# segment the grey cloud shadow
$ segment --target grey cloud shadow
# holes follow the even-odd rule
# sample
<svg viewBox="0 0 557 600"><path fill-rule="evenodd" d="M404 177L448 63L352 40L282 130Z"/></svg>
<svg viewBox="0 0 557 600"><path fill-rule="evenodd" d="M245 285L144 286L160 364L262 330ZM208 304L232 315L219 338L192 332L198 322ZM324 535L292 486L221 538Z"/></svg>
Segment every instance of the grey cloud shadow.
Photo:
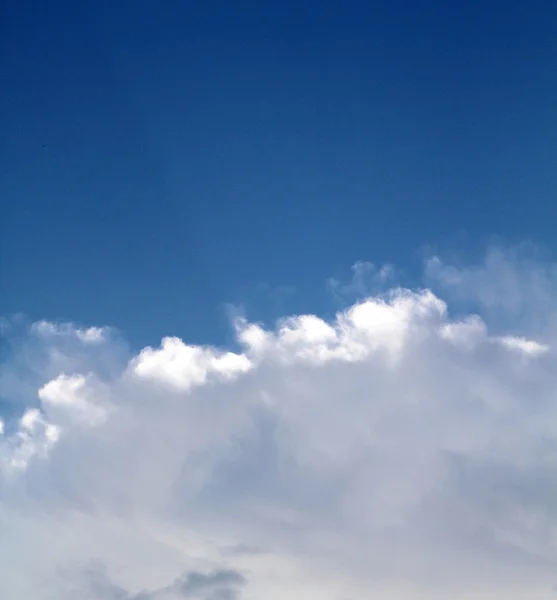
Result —
<svg viewBox="0 0 557 600"><path fill-rule="evenodd" d="M71 585L73 593L78 593L80 598L90 600L236 600L240 600L242 590L247 582L244 576L236 570L230 569L218 569L208 572L193 571L187 572L167 585L160 588L133 593L126 590L113 581L102 563L93 562L78 572L61 572L60 576Z"/></svg>

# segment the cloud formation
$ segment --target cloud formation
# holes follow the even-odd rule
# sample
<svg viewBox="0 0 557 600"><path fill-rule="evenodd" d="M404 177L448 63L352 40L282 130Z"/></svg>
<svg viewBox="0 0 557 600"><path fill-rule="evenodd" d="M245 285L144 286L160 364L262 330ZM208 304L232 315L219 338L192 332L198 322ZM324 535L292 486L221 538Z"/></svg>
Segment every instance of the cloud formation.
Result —
<svg viewBox="0 0 557 600"><path fill-rule="evenodd" d="M136 594L132 594L113 582L110 578L103 565L94 563L78 572L61 573L61 579L66 579L67 589L80 598L89 598L93 600L100 598L107 600L182 600L186 599L199 600L238 600L240 591L245 583L244 577L236 571L230 570L217 570L208 573L198 572L191 572L183 575L168 585L154 590L142 591Z"/></svg>
<svg viewBox="0 0 557 600"><path fill-rule="evenodd" d="M7 402L0 432L0 554L2 595L25 600L84 597L93 600L276 600L288 597L321 600L473 598L553 598L557 556L557 375L553 334L520 321L520 328L492 329L488 316L498 302L507 303L508 281L520 280L521 267L512 255L499 254L506 268L498 270L489 256L485 264L463 270L430 260L427 277L445 292L390 288L349 306L328 323L314 314L285 317L272 330L239 318L235 323L238 351L191 345L177 338L164 338L160 345L127 355L123 341L110 329L41 322L22 330L0 374ZM539 276L530 278L529 296L512 301L538 317L535 323L553 320L546 266L532 264ZM479 314L453 315L451 298L474 296Z"/></svg>

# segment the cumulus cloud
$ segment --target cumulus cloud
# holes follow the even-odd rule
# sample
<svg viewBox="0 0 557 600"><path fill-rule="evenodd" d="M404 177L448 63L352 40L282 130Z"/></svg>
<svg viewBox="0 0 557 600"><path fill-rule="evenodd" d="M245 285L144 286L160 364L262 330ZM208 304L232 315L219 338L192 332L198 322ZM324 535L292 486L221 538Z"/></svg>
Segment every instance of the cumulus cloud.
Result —
<svg viewBox="0 0 557 600"><path fill-rule="evenodd" d="M442 282L445 292L394 287L361 299L328 322L312 314L284 317L272 330L239 318L235 323L238 351L196 346L174 337L124 358L123 343L110 329L91 335L70 325L29 325L1 370L0 381L9 382L14 409L5 413L0 434L0 562L3 572L0 588L6 597L43 600L80 597L95 600L281 600L286 597L326 600L386 597L398 600L447 598L552 598L557 558L557 376L554 338L549 330L540 340L524 321L518 330L493 328L488 314L460 314L452 310L451 298L466 293L479 297L484 283L490 287L490 306L497 302L497 270L490 264L470 268L448 267L436 259L427 266L427 277ZM553 318L546 285L538 296L536 284L520 302L533 314ZM506 282L523 276L512 272L515 256L507 255L501 293L507 293ZM529 264L543 273L536 281L547 281L548 266ZM30 355L42 358L22 370Z"/></svg>

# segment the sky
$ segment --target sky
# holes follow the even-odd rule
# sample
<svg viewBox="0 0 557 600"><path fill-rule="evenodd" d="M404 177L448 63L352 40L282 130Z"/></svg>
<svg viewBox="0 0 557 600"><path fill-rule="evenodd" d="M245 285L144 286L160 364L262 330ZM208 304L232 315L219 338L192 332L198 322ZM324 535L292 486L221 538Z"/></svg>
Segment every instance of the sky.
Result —
<svg viewBox="0 0 557 600"><path fill-rule="evenodd" d="M27 2L4 0L0 8L0 191L0 596L30 600L278 600L548 599L557 598L557 378L557 250L554 231L557 220L557 10L551 1L517 2L176 2Z"/></svg>
<svg viewBox="0 0 557 600"><path fill-rule="evenodd" d="M462 259L478 259L486 240L495 235L510 243L554 244L556 171L557 16L552 2L292 2L133 2L30 2L3 1L1 66L7 85L0 98L2 179L1 313L120 326L138 348L165 335L178 334L199 342L221 342L228 332L222 303L249 304L258 318L273 319L285 312L328 309L321 282L332 276L342 277L356 260L403 265L415 279L419 274L424 246L459 253ZM284 290L278 306L269 312L267 288ZM194 323L179 316L185 312L199 315Z"/></svg>

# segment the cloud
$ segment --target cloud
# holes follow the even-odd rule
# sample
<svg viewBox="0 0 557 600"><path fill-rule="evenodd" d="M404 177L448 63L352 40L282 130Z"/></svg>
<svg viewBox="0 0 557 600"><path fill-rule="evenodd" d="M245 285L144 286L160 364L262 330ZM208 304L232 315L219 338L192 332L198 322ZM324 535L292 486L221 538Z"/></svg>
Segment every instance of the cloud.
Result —
<svg viewBox="0 0 557 600"><path fill-rule="evenodd" d="M96 327L80 328L70 323L53 323L45 320L34 323L31 328L31 332L42 338L48 338L56 336L74 337L86 344L93 344L102 342L108 333L108 329L103 327Z"/></svg>
<svg viewBox="0 0 557 600"><path fill-rule="evenodd" d="M392 265L385 265L379 268L375 264L364 261L358 261L351 267L352 275L351 279L348 283L344 283L334 278L329 278L327 285L333 296L338 301L343 302L347 299L351 300L365 297L383 290L386 284L393 281L395 276L395 271Z"/></svg>
<svg viewBox="0 0 557 600"><path fill-rule="evenodd" d="M540 251L531 245L525 244L512 248L492 247L481 261L475 264L459 266L447 264L439 257L433 256L426 262L425 279L428 285L451 300L455 307L480 311L488 318L491 326L501 329L509 329L534 333L539 336L555 335L557 328L557 314L555 310L555 299L557 295L557 265L542 260Z"/></svg>
<svg viewBox="0 0 557 600"><path fill-rule="evenodd" d="M79 597L94 600L277 600L285 597L331 600L389 597L395 600L451 598L551 598L557 558L557 379L555 337L550 329L539 339L537 323L553 317L549 266L529 262L529 287L507 306L508 330L491 324L492 307L508 301L498 296L497 278L502 272L501 295L508 294L508 281L523 281L523 265L512 252L474 267L457 268L430 261L426 275L438 290L390 288L357 301L328 322L312 314L284 317L271 330L241 318L235 322L238 351L192 345L173 337L133 355L109 328L95 341L71 325L19 325L18 338L0 372L0 382L10 383L0 433L0 563L3 571L0 585L6 597L46 600ZM456 297L479 298L477 314L453 310ZM536 321L516 317L516 305L523 314L537 315Z"/></svg>
<svg viewBox="0 0 557 600"><path fill-rule="evenodd" d="M142 591L138 593L130 593L112 581L103 563L93 563L76 572L60 572L60 578L64 581L66 589L71 596L94 600L238 600L242 589L246 582L244 577L238 572L233 570L216 570L208 572L201 572L195 571L184 574L169 584L158 589Z"/></svg>
<svg viewBox="0 0 557 600"><path fill-rule="evenodd" d="M238 589L244 585L245 581L244 577L236 571L232 570L219 570L207 574L203 573L195 572L187 574L182 580L174 583L171 588L186 597L199 598L203 600L235 600L238 596Z"/></svg>

